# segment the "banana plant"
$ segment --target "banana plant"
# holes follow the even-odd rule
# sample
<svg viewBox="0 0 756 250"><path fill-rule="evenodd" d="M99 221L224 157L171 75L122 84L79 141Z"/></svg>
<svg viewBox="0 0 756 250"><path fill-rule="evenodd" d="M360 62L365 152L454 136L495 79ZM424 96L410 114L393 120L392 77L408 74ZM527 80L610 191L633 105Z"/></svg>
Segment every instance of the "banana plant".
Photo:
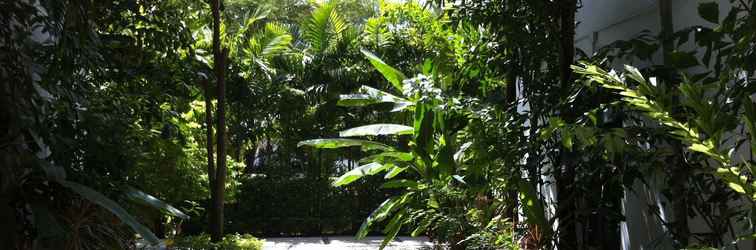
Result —
<svg viewBox="0 0 756 250"><path fill-rule="evenodd" d="M318 149L332 149L350 147L359 147L364 151L374 153L358 161L363 165L345 173L333 181L332 185L337 187L347 185L367 176L383 174L385 181L381 188L396 189L401 193L387 199L374 210L363 222L356 236L361 239L366 236L372 226L381 221L389 220L383 231L386 235L381 245L381 249L394 239L404 225L415 224L411 235L416 236L426 232L441 217L437 212L440 207L437 191L454 183L464 183L463 177L456 174L460 168L466 146L456 143L455 131L449 126L448 108L454 105L451 99L443 97L440 89L436 88L431 79L420 74L412 78L408 78L400 71L388 65L379 58L366 50L361 51L374 67L394 87L390 92L367 86L362 86L356 94L340 95L339 105L349 107L358 107L382 103L394 104L390 112L408 112L412 114L412 124L371 124L340 131L339 138L317 139L302 141L297 145L312 147ZM405 136L410 138L410 142L401 149L398 142L391 145L370 139L379 136Z"/></svg>

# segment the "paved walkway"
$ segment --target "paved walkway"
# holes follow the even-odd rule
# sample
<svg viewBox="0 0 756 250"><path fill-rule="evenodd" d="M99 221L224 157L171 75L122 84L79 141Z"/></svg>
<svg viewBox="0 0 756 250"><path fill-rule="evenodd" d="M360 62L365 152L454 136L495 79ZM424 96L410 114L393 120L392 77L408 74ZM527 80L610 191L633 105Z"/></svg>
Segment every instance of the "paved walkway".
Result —
<svg viewBox="0 0 756 250"><path fill-rule="evenodd" d="M298 237L276 238L266 238L263 249L266 250L355 250L378 250L384 237L367 237L361 240L357 240L352 236L335 236L333 237ZM424 237L398 237L385 248L387 250L427 250L432 249L432 244Z"/></svg>

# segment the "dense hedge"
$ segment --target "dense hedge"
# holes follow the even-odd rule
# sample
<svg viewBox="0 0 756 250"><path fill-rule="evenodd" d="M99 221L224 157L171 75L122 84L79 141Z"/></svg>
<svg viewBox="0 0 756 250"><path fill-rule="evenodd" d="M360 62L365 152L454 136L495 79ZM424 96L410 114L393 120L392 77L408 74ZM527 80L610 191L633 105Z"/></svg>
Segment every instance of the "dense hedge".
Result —
<svg viewBox="0 0 756 250"><path fill-rule="evenodd" d="M375 180L367 180L367 185L361 185L347 189L331 187L329 179L308 177L298 178L286 176L271 176L256 178L250 178L242 182L237 203L227 206L228 232L248 232L255 235L278 236L340 235L355 233L366 216L381 202L385 199L387 193L378 188L379 183Z"/></svg>

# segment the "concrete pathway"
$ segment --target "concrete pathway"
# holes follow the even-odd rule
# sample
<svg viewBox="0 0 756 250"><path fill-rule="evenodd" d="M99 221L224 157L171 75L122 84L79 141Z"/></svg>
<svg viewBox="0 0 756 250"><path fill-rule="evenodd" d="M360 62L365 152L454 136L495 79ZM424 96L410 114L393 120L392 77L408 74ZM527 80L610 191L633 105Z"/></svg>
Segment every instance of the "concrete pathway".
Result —
<svg viewBox="0 0 756 250"><path fill-rule="evenodd" d="M384 237L367 237L361 240L357 240L352 236L334 236L332 237L298 237L276 238L266 238L263 249L266 250L374 250L378 249ZM398 237L385 248L387 250L430 250L433 246L426 237Z"/></svg>

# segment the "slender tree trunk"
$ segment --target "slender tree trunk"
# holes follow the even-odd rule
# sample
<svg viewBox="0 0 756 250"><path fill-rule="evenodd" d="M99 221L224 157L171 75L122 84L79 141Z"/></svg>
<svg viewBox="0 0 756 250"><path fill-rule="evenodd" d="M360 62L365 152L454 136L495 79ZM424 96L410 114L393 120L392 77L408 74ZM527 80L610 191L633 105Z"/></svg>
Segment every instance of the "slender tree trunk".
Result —
<svg viewBox="0 0 756 250"><path fill-rule="evenodd" d="M670 199L672 207L673 220L671 226L678 245L680 247L687 247L690 233L688 225L688 207L687 196L685 193L687 189L686 185L690 174L688 166L685 164L683 156L683 145L677 142L670 145L675 153L673 168L671 174L670 191L672 195ZM671 0L659 0L659 11L661 31L660 35L662 42L663 63L666 65L670 60L669 55L674 49L674 42L672 38L674 30L672 11Z"/></svg>
<svg viewBox="0 0 756 250"><path fill-rule="evenodd" d="M570 158L576 156L566 151L562 151L561 163L558 167L560 171L557 171L557 209L559 218L558 247L561 250L575 249L579 247L577 234L579 230L576 224L576 208L577 194L574 189L575 173L575 167ZM577 0L563 0L555 2L556 6L559 25L559 61L560 87L563 92L569 90L572 84L572 71L571 66L574 62L575 50L574 42L575 30L575 13L577 9ZM571 121L571 118L575 115L569 110L564 110L561 113L567 121Z"/></svg>
<svg viewBox="0 0 756 250"><path fill-rule="evenodd" d="M225 190L226 168L225 125L225 68L226 50L221 47L220 33L221 15L220 11L222 0L212 0L211 4L213 20L213 43L214 67L217 83L217 114L218 118L217 129L217 159L215 178L213 189L211 193L213 205L213 209L210 220L211 232L211 241L218 242L222 240L223 236Z"/></svg>
<svg viewBox="0 0 756 250"><path fill-rule="evenodd" d="M207 152L207 161L208 185L208 189L211 193L214 188L215 178L214 155L214 150L213 129L212 106L212 98L210 92L211 87L209 82L203 79L202 84L204 90L205 108L206 115L205 119L206 125L206 132L207 142L206 146ZM214 201L213 201L214 195L211 195L207 210L212 217ZM208 223L211 229L213 227L211 223Z"/></svg>

